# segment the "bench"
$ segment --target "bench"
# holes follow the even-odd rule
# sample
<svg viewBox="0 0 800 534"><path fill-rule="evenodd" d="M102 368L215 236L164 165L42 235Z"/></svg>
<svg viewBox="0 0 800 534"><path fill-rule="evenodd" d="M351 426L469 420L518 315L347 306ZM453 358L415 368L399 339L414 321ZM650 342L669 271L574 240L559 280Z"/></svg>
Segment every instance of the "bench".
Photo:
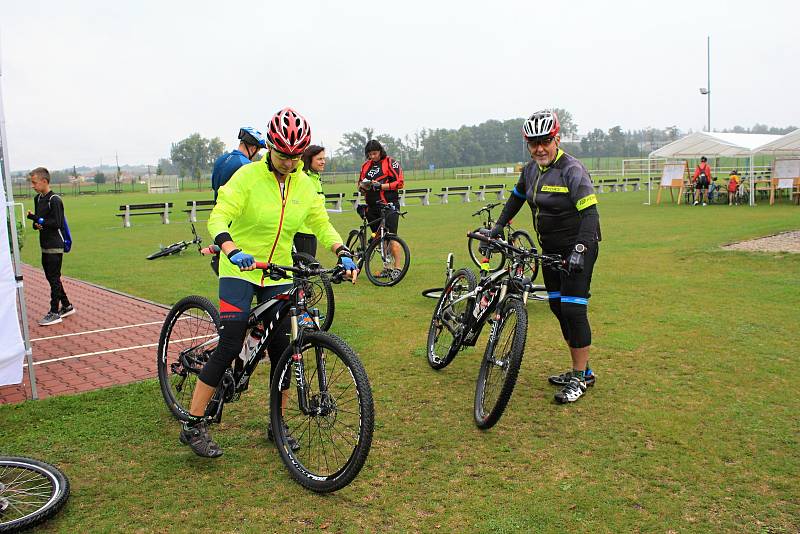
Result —
<svg viewBox="0 0 800 534"><path fill-rule="evenodd" d="M190 222L197 222L197 211L211 211L215 204L215 200L201 200L197 201L193 200L186 202L186 206L192 209L187 209L181 210L185 213L188 213Z"/></svg>
<svg viewBox="0 0 800 534"><path fill-rule="evenodd" d="M609 187L610 192L615 192L618 190L625 191L625 183L621 182L617 179L612 178L610 179L604 179L594 180L594 182L597 193L605 193L605 187Z"/></svg>
<svg viewBox="0 0 800 534"><path fill-rule="evenodd" d="M427 206L431 204L430 203L429 196L431 192L431 188L420 188L416 189L402 189L399 191L400 195L400 199L399 200L400 206L406 206L406 198L420 198L423 206Z"/></svg>
<svg viewBox="0 0 800 534"><path fill-rule="evenodd" d="M353 199L349 199L349 202L351 202L353 206L353 210L355 210L357 205L366 203L365 202L363 196L362 197L361 191L357 191L353 193L352 194Z"/></svg>
<svg viewBox="0 0 800 534"><path fill-rule="evenodd" d="M96 191L94 190L83 190L78 192L79 195L92 195L96 194Z"/></svg>
<svg viewBox="0 0 800 534"><path fill-rule="evenodd" d="M123 193L123 189L110 189L106 191L110 193L115 193L120 194L118 193Z"/></svg>
<svg viewBox="0 0 800 534"><path fill-rule="evenodd" d="M462 198L462 202L471 202L470 194L471 192L471 186L457 186L455 187L445 187L441 188L441 193L437 193L436 196L440 196L442 204L447 204L449 195L460 195Z"/></svg>
<svg viewBox="0 0 800 534"><path fill-rule="evenodd" d="M119 217L123 217L123 227L131 227L130 218L131 216L142 215L153 215L151 214L161 215L163 225L164 224L169 224L169 209L173 207L173 202L165 203L122 205L118 209L124 213L114 214ZM151 210L149 211L140 211L142 210Z"/></svg>
<svg viewBox="0 0 800 534"><path fill-rule="evenodd" d="M479 185L477 193L479 201L486 201L485 194L488 192L496 194L496 200L505 200L506 186L502 184L495 184L491 185Z"/></svg>
<svg viewBox="0 0 800 534"><path fill-rule="evenodd" d="M328 194L324 194L325 199L325 203L332 203L334 208L329 208L328 211L333 212L340 213L343 211L342 207L342 203L344 199L345 195L344 193L332 193Z"/></svg>

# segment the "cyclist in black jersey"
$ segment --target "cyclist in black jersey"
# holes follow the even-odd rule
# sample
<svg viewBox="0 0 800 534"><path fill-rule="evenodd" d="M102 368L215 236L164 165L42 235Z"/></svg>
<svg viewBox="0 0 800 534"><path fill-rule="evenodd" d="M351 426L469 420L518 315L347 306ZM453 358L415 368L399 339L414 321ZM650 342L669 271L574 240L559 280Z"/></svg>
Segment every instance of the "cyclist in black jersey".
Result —
<svg viewBox="0 0 800 534"><path fill-rule="evenodd" d="M525 166L513 191L494 227L486 232L494 236L500 235L502 228L519 212L526 200L531 207L535 232L545 254L560 254L567 259L568 273L546 268L542 271L549 298L550 308L559 321L563 335L571 353L572 369L561 374L549 376L549 383L563 387L554 397L558 403L574 402L586 392L587 387L594 385L596 377L588 365L591 331L587 315L587 309L592 272L599 250L600 230L596 196L589 173L580 161L560 149L560 125L556 112L545 110L534 113L524 122L523 131L532 160Z"/></svg>

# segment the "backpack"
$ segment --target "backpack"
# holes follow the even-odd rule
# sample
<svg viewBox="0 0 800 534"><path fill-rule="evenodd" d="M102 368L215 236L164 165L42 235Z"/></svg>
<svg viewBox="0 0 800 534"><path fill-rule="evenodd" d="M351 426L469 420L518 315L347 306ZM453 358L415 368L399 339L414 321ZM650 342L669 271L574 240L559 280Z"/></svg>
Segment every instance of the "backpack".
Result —
<svg viewBox="0 0 800 534"><path fill-rule="evenodd" d="M64 242L64 253L70 252L72 244L72 239L66 216L65 214L62 214L62 224L60 229L60 233ZM50 201L54 197L58 196L54 194L48 200L48 206L50 209Z"/></svg>

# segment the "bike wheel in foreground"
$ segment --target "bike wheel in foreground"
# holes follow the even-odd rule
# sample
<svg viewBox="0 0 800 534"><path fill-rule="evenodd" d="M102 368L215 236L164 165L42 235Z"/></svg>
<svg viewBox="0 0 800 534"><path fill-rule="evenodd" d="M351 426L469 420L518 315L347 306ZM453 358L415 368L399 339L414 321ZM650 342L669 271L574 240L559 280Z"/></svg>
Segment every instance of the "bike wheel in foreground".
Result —
<svg viewBox="0 0 800 534"><path fill-rule="evenodd" d="M492 324L492 328L477 380L474 407L474 417L477 426L482 429L488 429L495 425L502 415L512 394L520 367L525 346L527 331L527 312L521 301L511 297L503 305L499 313L500 319Z"/></svg>
<svg viewBox="0 0 800 534"><path fill-rule="evenodd" d="M181 252L185 248L178 245L172 245L149 255L146 259L151 260L162 257Z"/></svg>
<svg viewBox="0 0 800 534"><path fill-rule="evenodd" d="M371 447L374 425L374 408L370 384L363 366L353 351L343 340L327 332L309 332L304 333L304 341L301 349L303 366L301 377L304 387L302 394L297 385L298 364L289 347L277 364L270 392L271 423L276 444L282 460L293 478L304 487L316 492L325 493L338 490L348 485L358 474L365 462ZM291 435L299 444L299 450L293 451L286 439ZM283 394L288 396L285 408L281 407Z"/></svg>
<svg viewBox="0 0 800 534"><path fill-rule="evenodd" d="M56 514L65 503L69 495L70 487L67 477L59 470L53 466L40 461L22 457L0 456L0 532L16 532L35 526Z"/></svg>
<svg viewBox="0 0 800 534"><path fill-rule="evenodd" d="M332 324L335 311L335 304L333 288L331 283L328 277L323 275L311 278L303 284L307 308L317 308L319 312L320 329L327 331ZM313 263L319 263L314 257L306 253L298 252L292 254L294 266L307 266Z"/></svg>
<svg viewBox="0 0 800 534"><path fill-rule="evenodd" d="M505 266L506 256L502 251L487 249L485 255L479 250L484 243L482 241L472 238L468 238L468 251L471 259L474 264L479 267L482 263L483 258L486 257L489 261L489 267L491 272L495 272L501 269ZM472 231L477 234L483 228L478 228Z"/></svg>
<svg viewBox="0 0 800 534"><path fill-rule="evenodd" d="M172 307L166 318L160 334L157 357L157 368L162 394L168 407L175 417L182 420L187 416L195 386L200 372L218 343L219 315L217 309L207 298L199 296L189 296L182 299Z"/></svg>
<svg viewBox="0 0 800 534"><path fill-rule="evenodd" d="M406 243L398 236L391 234L385 236L380 240L375 240L366 249L364 266L368 279L377 286L392 286L400 282L408 272L410 265L410 252Z"/></svg>
<svg viewBox="0 0 800 534"><path fill-rule="evenodd" d="M465 314L469 312L469 299L458 300L475 289L477 282L474 274L470 269L463 268L454 272L444 288L434 311L429 328L427 343L427 357L429 365L434 369L439 370L447 366L454 358L460 347L460 338L465 322Z"/></svg>

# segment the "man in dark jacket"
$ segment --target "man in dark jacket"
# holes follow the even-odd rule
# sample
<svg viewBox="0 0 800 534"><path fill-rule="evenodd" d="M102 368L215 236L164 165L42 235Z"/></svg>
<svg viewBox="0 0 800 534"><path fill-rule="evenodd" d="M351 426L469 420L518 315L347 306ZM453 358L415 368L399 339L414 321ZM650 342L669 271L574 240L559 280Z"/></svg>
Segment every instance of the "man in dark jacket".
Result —
<svg viewBox="0 0 800 534"><path fill-rule="evenodd" d="M46 168L39 167L29 173L32 187L37 193L34 199L34 206L35 212L27 211L27 218L33 221L33 228L39 231L39 239L42 255L42 266L51 289L50 311L37 323L42 326L50 325L62 322L62 318L76 312L68 298L61 282L61 271L64 249L64 237L62 233L64 214L64 208L60 197L54 194L50 187L50 174Z"/></svg>

